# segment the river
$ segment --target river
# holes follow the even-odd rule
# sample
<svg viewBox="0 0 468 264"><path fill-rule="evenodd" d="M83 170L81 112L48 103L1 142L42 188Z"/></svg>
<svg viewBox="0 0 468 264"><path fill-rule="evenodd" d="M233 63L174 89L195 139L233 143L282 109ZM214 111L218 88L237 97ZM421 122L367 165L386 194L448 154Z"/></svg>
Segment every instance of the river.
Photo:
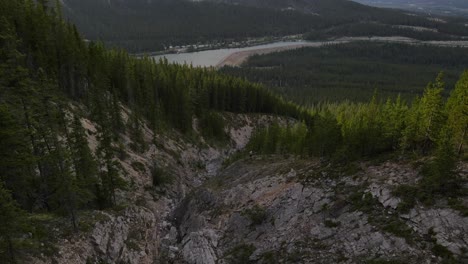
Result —
<svg viewBox="0 0 468 264"><path fill-rule="evenodd" d="M268 49L274 49L288 47L292 47L300 45L304 45L310 42L306 41L282 41L273 43L241 48L228 48L187 53L170 54L158 55L153 57L157 59L164 57L171 63L190 64L194 66L208 67L213 66L213 67L217 66L224 60L233 54L240 52L249 51L256 51Z"/></svg>
<svg viewBox="0 0 468 264"><path fill-rule="evenodd" d="M468 48L468 41L420 41L409 38L395 36L397 37L345 37L330 41L283 41L267 44L241 48L228 48L186 53L168 54L153 56L153 58L158 59L165 57L170 63L189 64L198 67L221 67L227 65L234 66L238 66L250 56L257 54L262 54L304 47L320 47L325 45L347 43L357 41L385 42L390 43L402 43L414 45L427 45L451 47L463 47Z"/></svg>

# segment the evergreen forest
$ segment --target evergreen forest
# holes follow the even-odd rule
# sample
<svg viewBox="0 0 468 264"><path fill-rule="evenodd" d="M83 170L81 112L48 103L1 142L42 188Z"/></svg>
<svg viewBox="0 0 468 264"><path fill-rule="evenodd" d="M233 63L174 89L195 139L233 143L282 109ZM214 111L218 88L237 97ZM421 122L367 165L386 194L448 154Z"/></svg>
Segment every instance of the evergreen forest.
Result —
<svg viewBox="0 0 468 264"><path fill-rule="evenodd" d="M168 64L165 60L156 61L148 57L136 58L121 49L108 49L101 42L86 41L76 27L65 20L61 8L55 8L45 0L1 0L0 6L0 259L8 263L20 262L23 255L44 253L43 245L48 239L47 219L52 215L65 219L75 233L83 227L79 218L92 210L101 211L118 207L117 192L132 185L122 177L124 172L119 162L123 154L123 134L130 135L134 151L144 152L150 143L141 140L146 127L157 133L172 131L188 136L194 135L192 120L196 117L202 121L205 137L222 138L224 121L220 117L224 112L270 114L294 119L297 124L286 127L275 125L259 131L247 148L258 153L271 154L276 153L318 157L344 163L350 160L388 153L406 155L435 156L428 164L428 175L422 183L428 195L456 195L463 190L454 174L456 161L466 155L468 120L468 71L462 72L460 65L466 65L468 58L456 49L440 49L425 76L438 77L426 86L422 95L411 100L396 96L388 99L378 94L363 102L322 103L306 108L285 99L263 85L211 69L195 68L185 65ZM350 58L345 67L355 67L353 56L359 56L366 51L358 49L355 55L350 51L353 47L328 47L327 52L337 57L346 52ZM396 57L391 54L376 52L376 60L394 61L403 60L405 56ZM427 64L424 49L421 56L413 56L414 64ZM264 68L262 57L253 57L249 64ZM411 80L408 75L402 82L408 81L410 89L418 89L419 81ZM86 127L86 119L96 124L96 132L90 132ZM374 83L383 76L388 65L382 63L382 73L369 82ZM309 78L290 85L299 86L318 78L313 76ZM97 141L94 149L87 143L90 133ZM288 55L299 56L308 50L297 50ZM403 47L395 46L396 51L414 52ZM449 67L445 74L437 74L443 67ZM123 118L123 112L130 113L128 118ZM390 80L382 78L382 82L388 84ZM286 71L284 79L291 78ZM446 55L454 58L445 61ZM369 46L369 50L380 48ZM312 56L323 56L312 52ZM334 77L324 76L325 80Z"/></svg>
<svg viewBox="0 0 468 264"><path fill-rule="evenodd" d="M226 43L264 37L282 37L288 35L305 34L307 39L326 39L338 36L403 36L423 40L456 40L468 35L467 19L444 17L444 23L432 20L424 14L408 14L399 10L383 9L365 6L351 1L337 0L315 0L302 3L283 1L193 1L177 0L173 1L161 0L148 1L144 0L121 1L113 0L63 0L63 10L66 18L75 23L80 31L90 40L101 40L109 46L121 47L133 52L152 52L173 46L188 45L199 43ZM300 7L291 10L286 7L296 4ZM426 29L422 31L412 29L411 27Z"/></svg>
<svg viewBox="0 0 468 264"><path fill-rule="evenodd" d="M433 80L440 71L444 71L447 87L442 96L447 97L468 64L468 53L466 48L460 47L441 47L426 45L413 45L392 43L367 42L363 41L339 44L332 44L318 48L304 48L261 55L255 55L251 57L240 67L222 67L221 72L247 79L249 81L261 83L287 98L299 104L311 106L324 101L331 102L339 102L349 100L356 102L368 102L376 90L382 99L389 97L395 99L399 96L409 102L414 98L422 94L427 83Z"/></svg>

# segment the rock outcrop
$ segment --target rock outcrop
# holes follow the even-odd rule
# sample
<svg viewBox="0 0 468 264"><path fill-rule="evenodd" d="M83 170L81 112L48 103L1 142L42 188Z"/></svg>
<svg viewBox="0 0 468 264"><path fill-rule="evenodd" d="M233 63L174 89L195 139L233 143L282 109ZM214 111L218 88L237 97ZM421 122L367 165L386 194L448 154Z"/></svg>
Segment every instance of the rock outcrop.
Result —
<svg viewBox="0 0 468 264"><path fill-rule="evenodd" d="M130 183L130 189L117 193L121 209L91 212L92 217L81 220L90 228L58 241L58 253L50 257L43 256L30 261L36 263L172 263L205 264L242 263L362 263L375 260L396 263L441 263L440 253L447 254L462 263L467 263L468 235L468 218L443 202L431 207L418 205L405 214L398 211L401 199L393 195L393 190L401 184L415 185L419 179L417 168L404 162L387 162L377 165L363 163L334 167L319 160L280 156L255 156L239 160L226 167L222 163L231 155L245 147L255 127L267 125L275 118L264 116L225 115L229 125L226 129L231 143L223 147L212 147L201 139L201 143L194 144L177 134L154 135L146 128L146 142L154 142L143 154L126 149L126 157L120 160L126 180ZM171 182L163 186L153 186L151 168L155 165L164 170ZM89 131L94 129L91 121L83 120ZM462 164L462 177L467 178L468 169ZM96 140L90 135L90 145ZM284 123L293 121L280 120Z"/></svg>
<svg viewBox="0 0 468 264"><path fill-rule="evenodd" d="M352 174L323 171L323 166L312 160L285 159L281 157L255 157L251 159L238 161L221 172L217 177L191 193L174 212L172 224L178 231L179 240L174 246L180 248L180 257L189 263L242 263L235 260L247 256L251 262L260 263L362 263L368 260L390 260L405 263L438 263L442 260L432 251L435 246L446 248L457 259L461 261L466 257L468 218L461 216L459 212L449 208L429 208L418 206L402 216L395 210L401 200L392 195L393 188L399 184L415 182L418 178L416 170L407 165L388 162L378 166L361 165L359 170Z"/></svg>

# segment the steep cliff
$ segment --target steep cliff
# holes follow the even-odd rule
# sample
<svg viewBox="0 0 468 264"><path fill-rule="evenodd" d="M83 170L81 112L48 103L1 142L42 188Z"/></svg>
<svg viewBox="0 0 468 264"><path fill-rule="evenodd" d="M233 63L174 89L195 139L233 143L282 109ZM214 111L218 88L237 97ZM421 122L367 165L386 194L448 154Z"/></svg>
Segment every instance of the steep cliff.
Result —
<svg viewBox="0 0 468 264"><path fill-rule="evenodd" d="M381 260L393 263L441 263L441 252L461 261L466 261L466 253L468 224L467 218L442 203L434 207L417 206L408 213L399 213L395 210L400 200L392 195L392 191L398 184L411 184L418 180L417 169L403 162L386 162L376 165L365 163L354 164L354 168L332 168L317 161L273 156L265 157L258 156L232 164L204 186L197 189L181 203L173 215L173 224L177 234L172 247L187 263L361 263ZM465 169L464 178L468 177Z"/></svg>
<svg viewBox="0 0 468 264"><path fill-rule="evenodd" d="M419 179L419 167L406 162L358 162L338 167L316 159L303 159L291 156L268 156L256 155L244 157L230 164L226 160L245 147L255 127L263 126L279 118L259 115L239 115L225 114L224 118L228 124L225 129L230 138L228 144L208 143L202 138L194 139L175 133L155 135L145 128L145 141L154 143L145 153L136 153L125 147L126 155L120 162L132 187L118 194L119 207L111 210L85 213L81 217L81 232L57 238L57 252L34 259L35 263L281 263L359 263L383 260L399 263L438 263L445 259L465 261L468 244L468 218L442 201L431 207L419 205L407 212L397 211L401 199L393 195L393 191L400 184L415 184ZM165 184L155 185L154 165L159 167ZM465 180L468 175L467 166L462 164L460 171ZM90 132L94 129L91 122L82 120ZM89 145L94 146L91 136Z"/></svg>
<svg viewBox="0 0 468 264"><path fill-rule="evenodd" d="M228 121L225 130L229 138L226 142L207 142L196 132L192 137L173 131L155 135L144 125L145 141L151 145L144 153L132 151L131 142L128 138L124 145L124 152L119 160L124 172L124 179L131 184L127 189L119 192L117 196L117 207L104 211L93 211L82 213L79 220L80 232L73 234L67 234L55 226L51 231L55 245L49 255L42 254L30 260L34 263L159 263L172 248L168 248L167 237L174 233L170 223L173 212L187 195L216 175L228 157L245 147L255 127L264 126L275 120L285 120L270 116L225 114L224 118ZM88 132L88 139L91 149L96 150L95 125L90 120L82 119L82 123ZM124 109L123 116L124 120L128 119L128 110ZM194 120L194 128L197 132L197 120Z"/></svg>

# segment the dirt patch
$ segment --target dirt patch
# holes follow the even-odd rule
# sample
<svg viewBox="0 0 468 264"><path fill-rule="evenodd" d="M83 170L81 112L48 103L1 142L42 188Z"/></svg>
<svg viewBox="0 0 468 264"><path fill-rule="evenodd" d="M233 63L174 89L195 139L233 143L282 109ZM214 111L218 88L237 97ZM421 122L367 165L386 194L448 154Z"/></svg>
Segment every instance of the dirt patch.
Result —
<svg viewBox="0 0 468 264"><path fill-rule="evenodd" d="M235 52L227 57L219 63L217 65L218 68L225 66L239 66L248 59L251 55L262 55L270 53L296 49L306 47L317 47L322 46L328 44L327 42L319 42L315 43L308 43L279 47L260 49L251 50Z"/></svg>

